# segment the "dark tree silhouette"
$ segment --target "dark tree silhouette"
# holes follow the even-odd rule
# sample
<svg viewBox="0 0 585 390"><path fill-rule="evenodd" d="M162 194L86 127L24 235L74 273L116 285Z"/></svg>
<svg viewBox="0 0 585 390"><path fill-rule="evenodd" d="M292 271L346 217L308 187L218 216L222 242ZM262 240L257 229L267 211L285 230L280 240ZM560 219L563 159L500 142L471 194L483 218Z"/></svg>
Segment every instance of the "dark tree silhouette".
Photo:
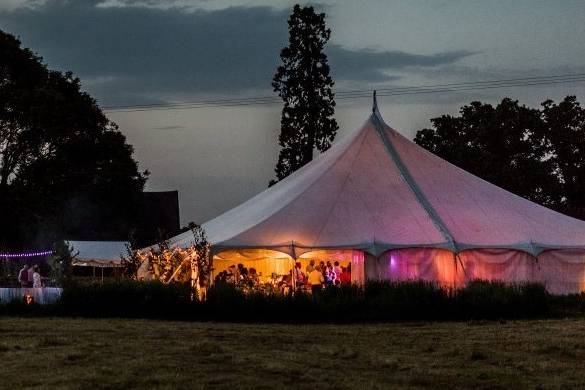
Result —
<svg viewBox="0 0 585 390"><path fill-rule="evenodd" d="M296 4L288 21L289 29L289 45L282 50L280 56L283 64L278 67L272 83L275 92L278 92L284 103L281 119L281 130L279 138L281 149L278 161L275 169L277 180L281 180L307 163L312 160L315 148L322 153L330 147L338 128L337 123L333 117L335 104L334 95L331 89L334 83L329 73L328 57L322 52L332 32L325 26L325 13L316 14L313 7L301 7Z"/></svg>
<svg viewBox="0 0 585 390"><path fill-rule="evenodd" d="M545 206L579 218L585 218L585 113L574 97L568 96L557 106L551 101L543 102L541 110L529 108L508 98L503 99L497 106L475 102L461 108L459 117L445 115L431 120L433 128L418 131L415 138L416 143L444 159L488 181L521 196Z"/></svg>
<svg viewBox="0 0 585 390"><path fill-rule="evenodd" d="M559 188L558 195L560 197L558 209L563 212L581 219L585 219L585 109L581 107L574 96L567 96L563 101L557 104L550 100L545 101L542 105L542 113L546 134L545 144L553 167L553 175L557 180Z"/></svg>
<svg viewBox="0 0 585 390"><path fill-rule="evenodd" d="M45 245L73 232L97 238L102 234L124 237L133 220L135 199L143 189L147 173L139 173L136 161L132 157L133 150L115 124L107 119L92 98L81 90L80 81L71 74L48 70L40 58L27 49L21 48L19 40L0 30L0 213L4 216L0 229L0 241L9 247Z"/></svg>

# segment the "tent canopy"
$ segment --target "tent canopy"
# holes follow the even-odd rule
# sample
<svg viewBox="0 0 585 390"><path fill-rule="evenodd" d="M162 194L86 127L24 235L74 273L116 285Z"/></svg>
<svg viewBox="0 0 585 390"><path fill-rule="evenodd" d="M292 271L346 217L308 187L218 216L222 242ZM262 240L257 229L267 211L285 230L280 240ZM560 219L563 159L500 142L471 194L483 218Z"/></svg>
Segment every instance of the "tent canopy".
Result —
<svg viewBox="0 0 585 390"><path fill-rule="evenodd" d="M74 258L72 262L73 266L113 267L121 267L121 258L126 252L126 245L129 243L122 241L65 241L69 246L73 248L73 252Z"/></svg>
<svg viewBox="0 0 585 390"><path fill-rule="evenodd" d="M305 252L321 249L358 249L377 257L389 249L407 248L435 248L457 253L470 249L500 248L526 252L534 256L551 249L585 249L585 222L561 214L526 200L487 182L437 157L404 137L385 123L374 101L373 112L364 124L298 171L239 206L203 224L215 254L226 250L273 249L297 258ZM171 244L188 247L192 238L190 231L172 238Z"/></svg>

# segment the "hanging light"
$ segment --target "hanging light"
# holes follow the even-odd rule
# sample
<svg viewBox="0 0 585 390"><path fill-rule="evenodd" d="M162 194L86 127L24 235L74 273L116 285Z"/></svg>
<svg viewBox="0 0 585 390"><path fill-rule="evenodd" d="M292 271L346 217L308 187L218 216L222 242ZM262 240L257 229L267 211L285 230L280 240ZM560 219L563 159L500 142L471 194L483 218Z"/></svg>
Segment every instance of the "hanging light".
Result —
<svg viewBox="0 0 585 390"><path fill-rule="evenodd" d="M27 252L19 253L0 253L0 257L7 258L17 258L36 257L52 255L54 251L50 250L48 251Z"/></svg>

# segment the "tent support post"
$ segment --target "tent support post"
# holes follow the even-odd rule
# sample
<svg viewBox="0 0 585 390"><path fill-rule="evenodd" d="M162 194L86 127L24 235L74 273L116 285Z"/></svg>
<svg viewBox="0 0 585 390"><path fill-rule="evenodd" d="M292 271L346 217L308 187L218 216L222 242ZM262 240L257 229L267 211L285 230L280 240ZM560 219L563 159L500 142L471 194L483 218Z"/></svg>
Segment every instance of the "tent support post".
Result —
<svg viewBox="0 0 585 390"><path fill-rule="evenodd" d="M454 270L455 270L453 278L453 288L456 289L457 289L457 274L458 270L457 263L457 254L453 253L454 257Z"/></svg>
<svg viewBox="0 0 585 390"><path fill-rule="evenodd" d="M455 258L457 263L458 262L461 266L461 268L463 272L463 274L466 280L467 276L466 271L462 261L460 257L459 253L455 253Z"/></svg>
<svg viewBox="0 0 585 390"><path fill-rule="evenodd" d="M532 268L531 277L532 281L536 281L536 280L535 276L538 271L540 271L540 267L538 259L538 255L535 255L533 254L531 255L534 260L534 266L536 266Z"/></svg>

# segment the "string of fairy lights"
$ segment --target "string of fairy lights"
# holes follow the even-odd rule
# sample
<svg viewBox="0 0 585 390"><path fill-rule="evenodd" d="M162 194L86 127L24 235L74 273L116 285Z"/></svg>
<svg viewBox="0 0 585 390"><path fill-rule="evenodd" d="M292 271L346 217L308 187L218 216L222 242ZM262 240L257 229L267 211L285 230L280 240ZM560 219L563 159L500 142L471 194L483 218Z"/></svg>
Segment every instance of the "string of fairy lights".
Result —
<svg viewBox="0 0 585 390"><path fill-rule="evenodd" d="M22 252L20 253L0 253L0 258L11 259L16 258L20 258L39 257L52 255L54 253L51 249L46 251Z"/></svg>

